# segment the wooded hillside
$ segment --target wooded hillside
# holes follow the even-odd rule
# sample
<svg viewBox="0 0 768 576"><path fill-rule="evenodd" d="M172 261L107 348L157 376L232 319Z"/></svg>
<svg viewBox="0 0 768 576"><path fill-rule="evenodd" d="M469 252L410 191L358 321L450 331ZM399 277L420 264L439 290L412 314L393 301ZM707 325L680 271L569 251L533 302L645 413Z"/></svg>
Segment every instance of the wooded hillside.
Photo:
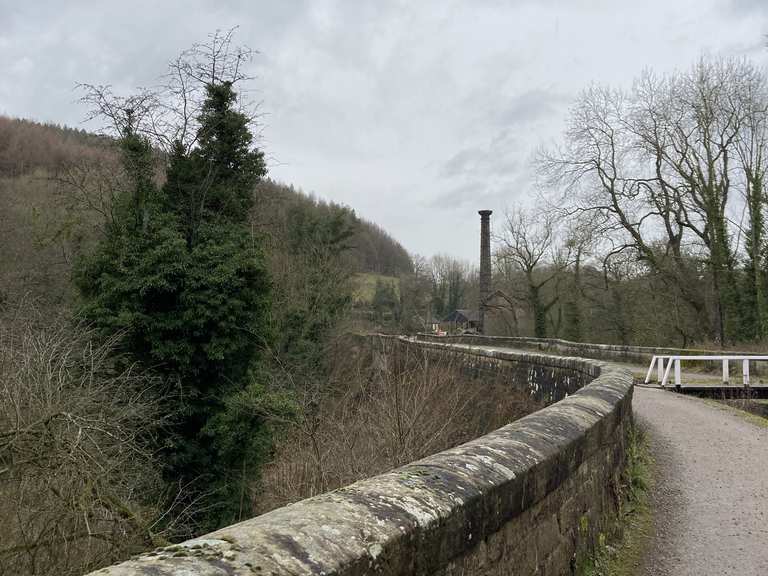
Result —
<svg viewBox="0 0 768 576"><path fill-rule="evenodd" d="M96 173L114 170L117 162L113 142L108 138L75 129L0 116L0 299L27 295L47 305L62 306L72 297L70 271L73 255L92 239L99 220L98 207L90 199L73 197L71 186L65 192L62 184L75 182L84 186L86 181L95 179ZM325 219L336 213L342 213L352 231L343 258L351 273L366 272L395 276L411 272L412 266L408 252L379 226L358 217L352 208L317 199L292 186L265 179L256 188L253 221L262 231L284 234L311 218Z"/></svg>

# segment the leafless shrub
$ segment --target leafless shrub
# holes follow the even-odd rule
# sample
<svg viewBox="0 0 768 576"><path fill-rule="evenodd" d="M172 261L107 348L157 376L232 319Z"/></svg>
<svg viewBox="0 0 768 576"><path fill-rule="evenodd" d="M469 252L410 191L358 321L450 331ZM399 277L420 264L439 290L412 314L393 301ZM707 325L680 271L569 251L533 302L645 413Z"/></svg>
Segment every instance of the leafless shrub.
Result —
<svg viewBox="0 0 768 576"><path fill-rule="evenodd" d="M484 374L482 378L474 379L463 370L454 356L426 356L417 350L397 345L390 348L387 353L345 340L337 351L331 391L325 395L309 389L298 392L303 399L301 411L279 443L275 458L264 470L256 508L263 512L308 497L331 490L427 456L485 434L541 407L524 392L514 389L502 375Z"/></svg>
<svg viewBox="0 0 768 576"><path fill-rule="evenodd" d="M80 574L162 542L176 527L164 506L170 492L165 491L148 442L158 424L159 406L151 379L130 368L116 369L110 344L94 345L88 330L42 319L26 306L0 315L0 575L59 575Z"/></svg>
<svg viewBox="0 0 768 576"><path fill-rule="evenodd" d="M218 30L208 36L206 41L194 44L168 64L168 68L157 86L137 89L132 95L124 96L114 93L110 85L78 84L83 94L81 101L89 110L86 120L104 122L101 133L111 137L123 137L129 129L149 139L154 148L170 153L177 144L189 152L197 143L200 116L208 85L229 83L238 87L238 110L250 119L252 132L258 134L259 104L252 99L247 84L254 78L247 73L255 52L250 47L233 43L237 27L226 30Z"/></svg>

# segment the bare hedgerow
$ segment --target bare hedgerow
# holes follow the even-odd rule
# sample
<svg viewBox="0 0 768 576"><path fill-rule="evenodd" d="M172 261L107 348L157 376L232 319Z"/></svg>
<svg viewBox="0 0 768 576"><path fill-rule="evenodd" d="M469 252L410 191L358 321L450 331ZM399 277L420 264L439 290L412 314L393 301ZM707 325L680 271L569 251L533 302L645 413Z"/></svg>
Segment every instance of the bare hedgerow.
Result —
<svg viewBox="0 0 768 576"><path fill-rule="evenodd" d="M149 443L158 424L159 406L151 378L130 368L116 370L110 344L94 345L89 330L62 322L44 322L28 305L0 315L0 575L58 575L81 574L163 542L175 526L168 513L168 491L164 489ZM184 517L175 509L174 518Z"/></svg>
<svg viewBox="0 0 768 576"><path fill-rule="evenodd" d="M383 349L346 338L339 341L333 354L333 371L329 387L306 386L296 391L300 406L296 418L289 422L285 433L278 441L274 458L263 470L260 489L255 492L255 508L262 512L344 486L358 480L375 475L481 436L542 407L525 392L512 387L503 373L489 373L478 379L467 373L455 355L424 355L423 351L400 345L391 345Z"/></svg>

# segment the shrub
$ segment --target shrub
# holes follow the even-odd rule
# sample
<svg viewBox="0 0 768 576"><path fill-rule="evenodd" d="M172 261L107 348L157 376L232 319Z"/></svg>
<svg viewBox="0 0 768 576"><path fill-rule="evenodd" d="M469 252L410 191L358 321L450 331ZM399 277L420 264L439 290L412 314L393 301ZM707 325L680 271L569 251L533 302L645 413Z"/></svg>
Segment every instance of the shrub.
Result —
<svg viewBox="0 0 768 576"><path fill-rule="evenodd" d="M115 340L95 345L90 330L56 321L44 322L27 305L0 318L0 524L3 528L0 543L0 575L78 575L162 542L174 534L177 526L163 511L170 492L158 476L158 468L149 445L158 427L158 403L151 391L152 380L131 366L116 371L112 355Z"/></svg>

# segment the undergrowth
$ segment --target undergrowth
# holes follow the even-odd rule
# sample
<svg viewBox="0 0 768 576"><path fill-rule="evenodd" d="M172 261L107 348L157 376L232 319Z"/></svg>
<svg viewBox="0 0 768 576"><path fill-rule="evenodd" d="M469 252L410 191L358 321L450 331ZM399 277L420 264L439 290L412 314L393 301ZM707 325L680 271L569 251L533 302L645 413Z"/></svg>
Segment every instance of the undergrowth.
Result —
<svg viewBox="0 0 768 576"><path fill-rule="evenodd" d="M629 429L627 439L627 463L622 476L619 512L619 525L616 533L621 536L613 541L609 541L604 534L600 534L595 552L592 556L586 558L576 572L581 576L632 576L637 574L642 565L642 557L653 530L649 500L649 495L652 484L652 464L645 432L635 423Z"/></svg>

